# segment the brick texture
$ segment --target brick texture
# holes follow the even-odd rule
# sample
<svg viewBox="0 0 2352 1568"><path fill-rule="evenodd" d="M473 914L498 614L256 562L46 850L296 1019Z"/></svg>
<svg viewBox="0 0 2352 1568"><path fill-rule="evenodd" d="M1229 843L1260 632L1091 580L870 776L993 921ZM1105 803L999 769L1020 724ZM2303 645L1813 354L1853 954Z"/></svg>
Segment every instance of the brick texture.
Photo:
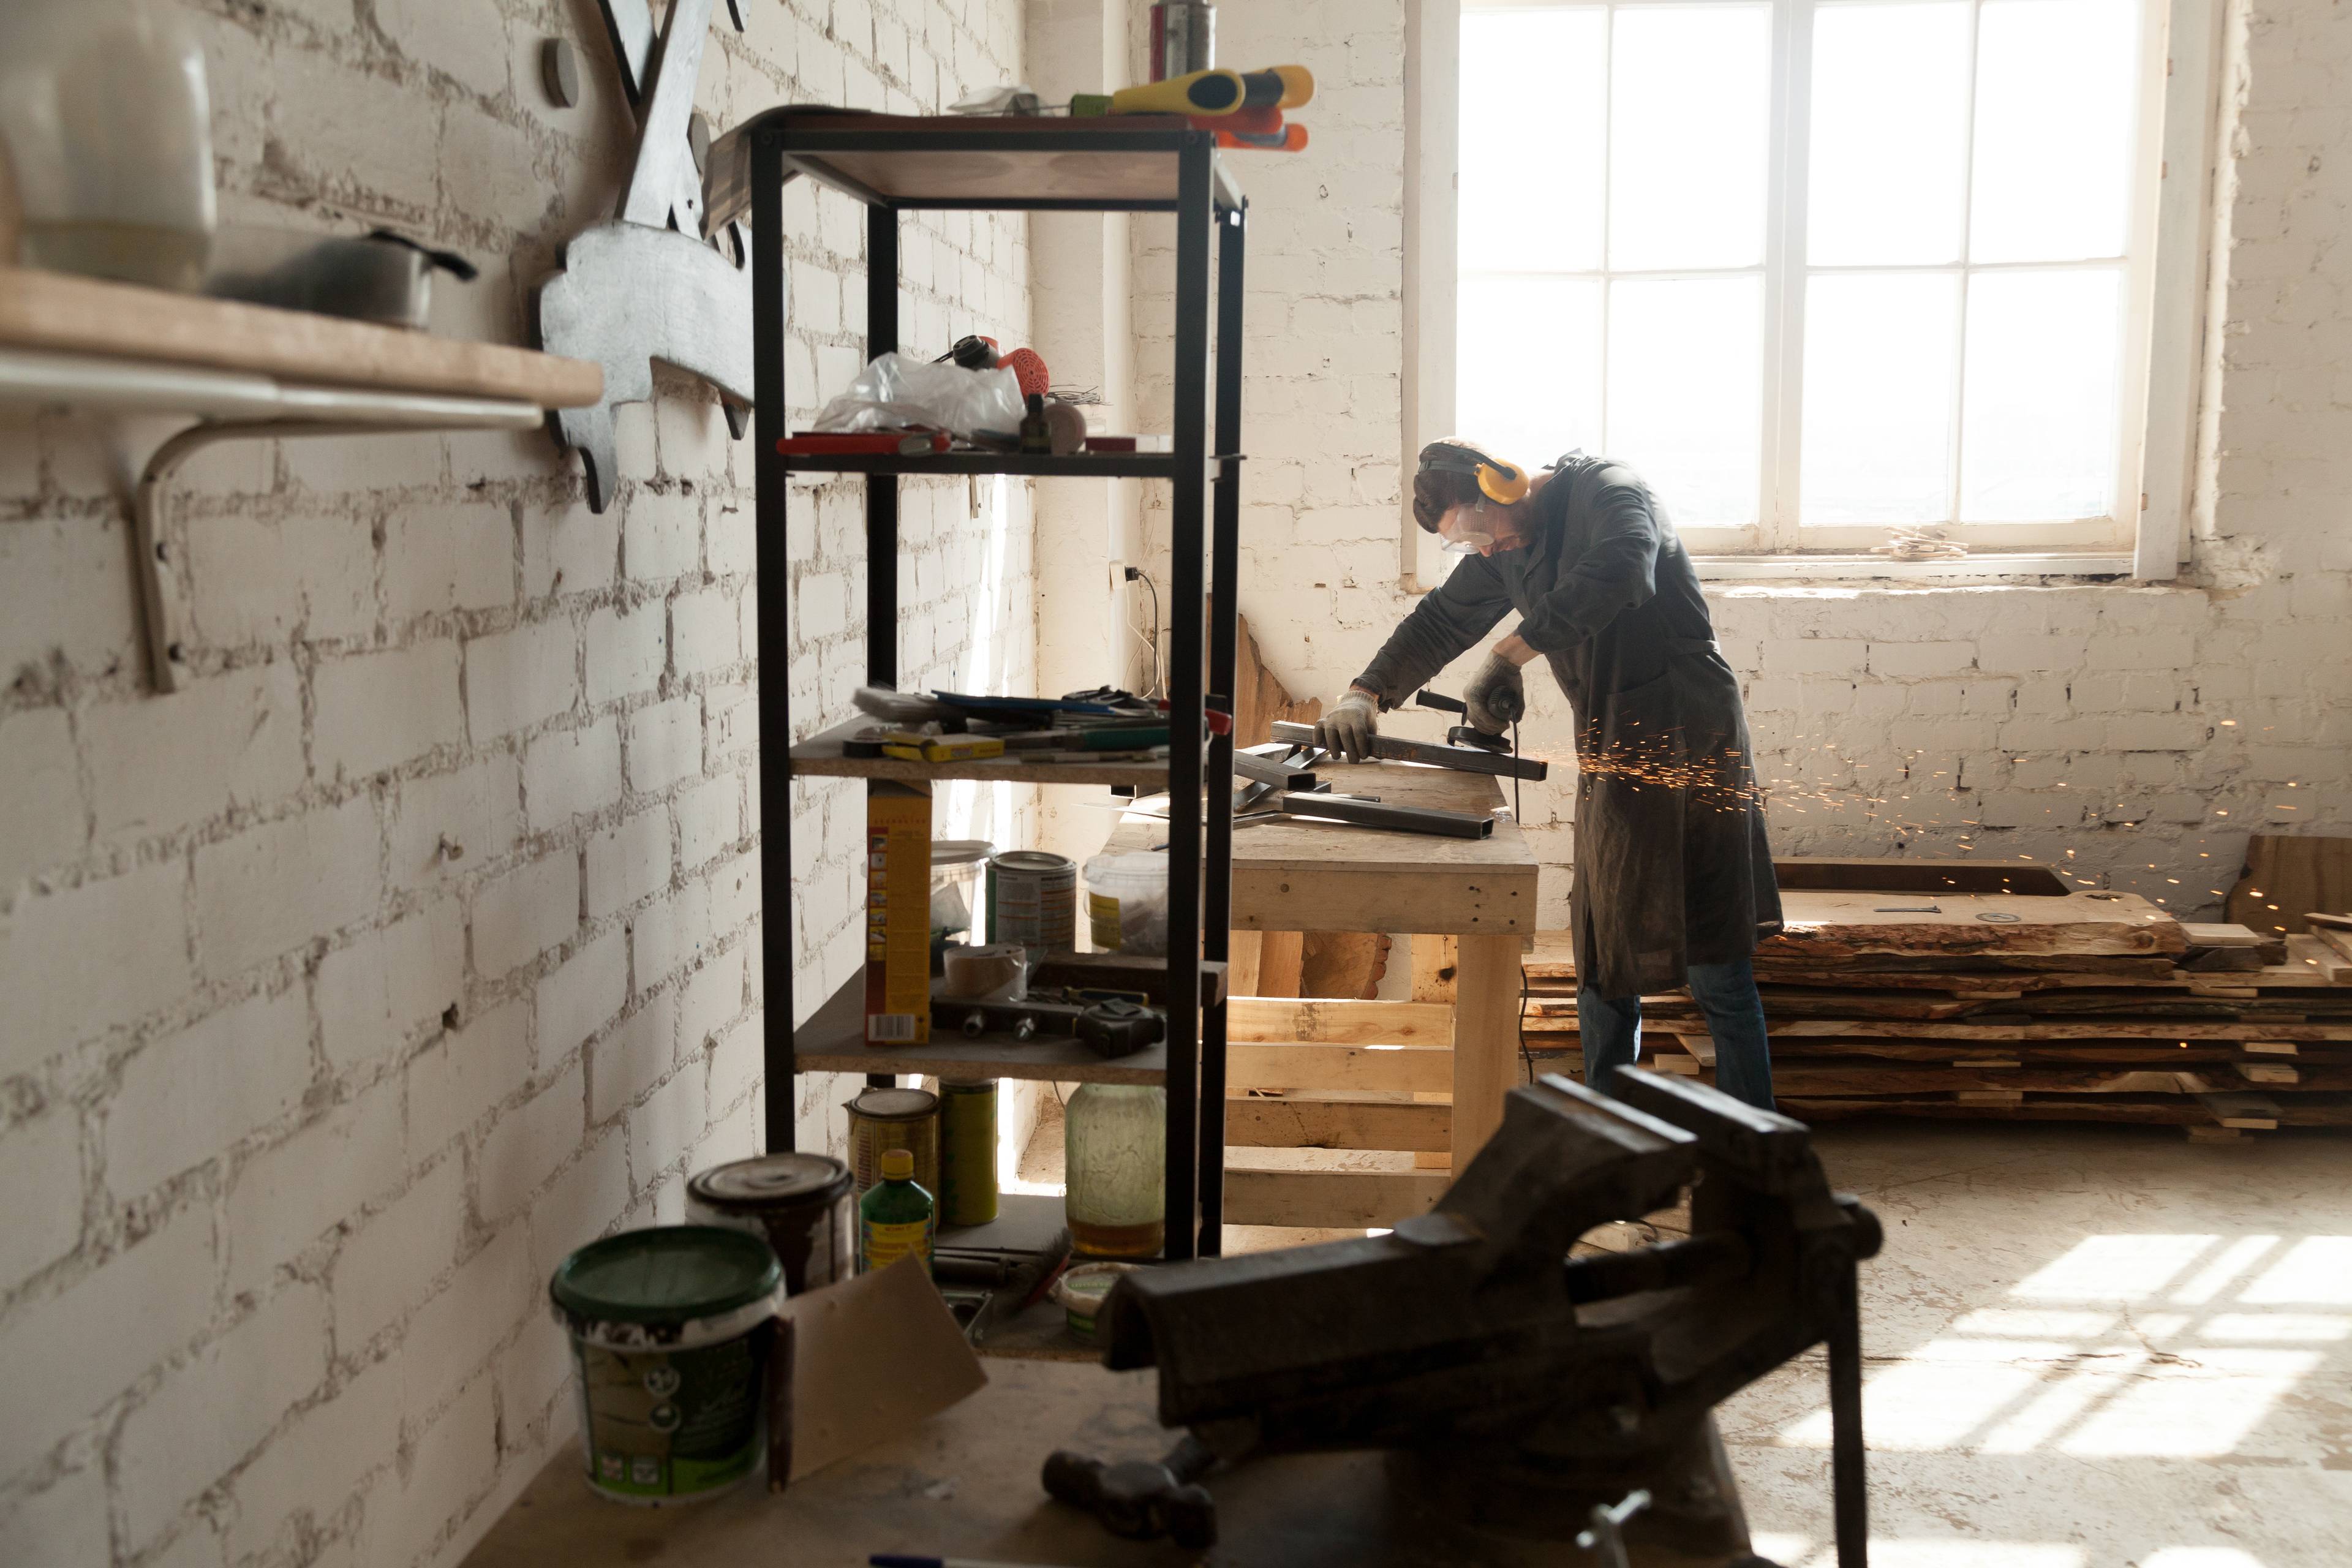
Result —
<svg viewBox="0 0 2352 1568"><path fill-rule="evenodd" d="M2219 230L2218 406L2209 407L2201 469L2211 498L2181 581L2159 587L2052 582L1961 586L1710 584L1718 636L1746 686L1777 852L2059 860L2080 885L2140 892L2187 916L2212 918L2253 829L2352 833L2352 408L2345 391L2352 333L2337 303L2352 282L2352 253L2340 244L2352 112L2339 89L2352 50L2338 8L2301 0L2258 0L2239 13L2243 60L2230 84ZM1220 17L1221 58L1299 60L1317 73L1316 143L1301 158L1237 158L1250 208L1242 604L1270 667L1297 696L1336 696L1412 605L1397 575L1403 389L1404 4L1379 0L1344 7L1226 5ZM1171 405L1172 221L1135 219L1135 361L1143 429L1166 429ZM1545 859L1545 922L1566 922L1575 773L1525 789L1527 826ZM1574 748L1566 700L1540 672L1530 676L1525 748L1566 763ZM1145 497L1154 574L1166 570L1165 490ZM1437 739L1442 719L1397 715L1398 731ZM1474 649L1437 680L1456 689L1485 655ZM835 614L803 577L803 616Z"/></svg>
<svg viewBox="0 0 2352 1568"><path fill-rule="evenodd" d="M540 1292L564 1252L618 1226L677 1215L684 1173L758 1146L757 573L748 458L704 387L665 372L660 405L623 413L624 479L606 514L587 511L577 462L530 432L226 444L189 463L174 490L192 605L186 690L166 699L146 690L122 501L102 430L62 416L0 431L0 1184L19 1201L0 1246L0 1378L26 1405L0 1427L0 1560L153 1565L453 1562L572 1430L568 1363ZM211 68L223 210L243 223L382 222L469 254L484 278L436 289L436 331L524 342L530 289L567 236L612 209L626 121L593 8L436 0L238 6L171 0ZM1021 74L1021 0L785 0L715 25L699 106L722 127L781 101L920 112ZM1028 689L1035 623L1026 488L910 484L901 648L909 682ZM864 668L862 480L797 486L787 550L766 590L807 612L789 673L797 731L842 721ZM932 354L965 331L1026 340L1026 223L1015 216L910 217L902 247L911 348ZM862 360L863 222L854 203L800 185L787 195L793 416L803 422ZM850 784L795 788L808 889L793 910L799 1003L809 1009L854 969L861 795ZM941 833L1021 842L1027 802L1001 788L942 797ZM587 102L554 110L536 80L539 44L558 30L586 56ZM838 1085L803 1084L803 1147L838 1140Z"/></svg>

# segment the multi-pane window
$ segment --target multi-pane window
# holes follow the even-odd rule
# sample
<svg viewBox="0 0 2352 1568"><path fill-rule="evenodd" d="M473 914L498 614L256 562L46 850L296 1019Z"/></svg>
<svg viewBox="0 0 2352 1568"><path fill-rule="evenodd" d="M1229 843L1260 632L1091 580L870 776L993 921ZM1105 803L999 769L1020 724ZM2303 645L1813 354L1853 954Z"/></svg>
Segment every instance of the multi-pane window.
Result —
<svg viewBox="0 0 2352 1568"><path fill-rule="evenodd" d="M1702 547L1837 551L1880 542L1891 525L1933 525L1977 544L2095 549L2126 542L2137 515L2155 177L2149 0L1632 0L1619 4L1465 5L1460 28L1454 428L1516 459L1538 464L1577 446L1635 464Z"/></svg>

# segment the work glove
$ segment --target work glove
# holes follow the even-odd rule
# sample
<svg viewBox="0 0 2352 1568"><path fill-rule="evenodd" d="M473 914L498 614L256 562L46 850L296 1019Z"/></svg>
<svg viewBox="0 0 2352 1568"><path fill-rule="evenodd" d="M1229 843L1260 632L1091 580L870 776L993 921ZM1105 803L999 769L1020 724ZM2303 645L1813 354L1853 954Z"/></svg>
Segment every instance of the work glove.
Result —
<svg viewBox="0 0 2352 1568"><path fill-rule="evenodd" d="M1353 763L1371 760L1370 742L1377 733L1377 700L1372 694L1351 687L1317 724L1317 742L1323 750L1336 753L1344 761Z"/></svg>
<svg viewBox="0 0 2352 1568"><path fill-rule="evenodd" d="M1498 735L1524 716L1526 706L1522 669L1499 653L1493 653L1466 688L1463 696L1472 727L1487 735Z"/></svg>

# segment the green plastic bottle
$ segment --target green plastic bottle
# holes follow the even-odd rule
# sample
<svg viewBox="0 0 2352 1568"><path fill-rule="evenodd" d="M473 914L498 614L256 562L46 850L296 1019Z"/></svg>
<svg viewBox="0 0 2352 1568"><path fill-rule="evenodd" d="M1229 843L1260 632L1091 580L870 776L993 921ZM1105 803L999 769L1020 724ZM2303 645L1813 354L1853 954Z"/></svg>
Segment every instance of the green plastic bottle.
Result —
<svg viewBox="0 0 2352 1568"><path fill-rule="evenodd" d="M869 1190L860 1201L859 1266L861 1273L880 1268L910 1252L919 1255L927 1272L931 1263L935 1234L936 1208L933 1195L913 1181L914 1161L910 1151L897 1149L882 1152L878 1166L883 1180Z"/></svg>

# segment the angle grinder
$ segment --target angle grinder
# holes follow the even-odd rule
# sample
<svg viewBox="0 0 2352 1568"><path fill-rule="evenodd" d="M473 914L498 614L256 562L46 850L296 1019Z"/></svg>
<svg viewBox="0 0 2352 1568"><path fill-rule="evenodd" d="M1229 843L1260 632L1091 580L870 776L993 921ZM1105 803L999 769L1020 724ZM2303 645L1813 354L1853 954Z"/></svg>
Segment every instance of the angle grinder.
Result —
<svg viewBox="0 0 2352 1568"><path fill-rule="evenodd" d="M1513 749L1508 738L1499 734L1490 735L1468 724L1458 724L1450 727L1447 732L1447 744L1474 747L1497 754L1510 754ZM1424 689L1415 693L1415 705L1443 711L1467 716L1466 704L1460 700ZM1519 715L1506 716L1514 723Z"/></svg>

